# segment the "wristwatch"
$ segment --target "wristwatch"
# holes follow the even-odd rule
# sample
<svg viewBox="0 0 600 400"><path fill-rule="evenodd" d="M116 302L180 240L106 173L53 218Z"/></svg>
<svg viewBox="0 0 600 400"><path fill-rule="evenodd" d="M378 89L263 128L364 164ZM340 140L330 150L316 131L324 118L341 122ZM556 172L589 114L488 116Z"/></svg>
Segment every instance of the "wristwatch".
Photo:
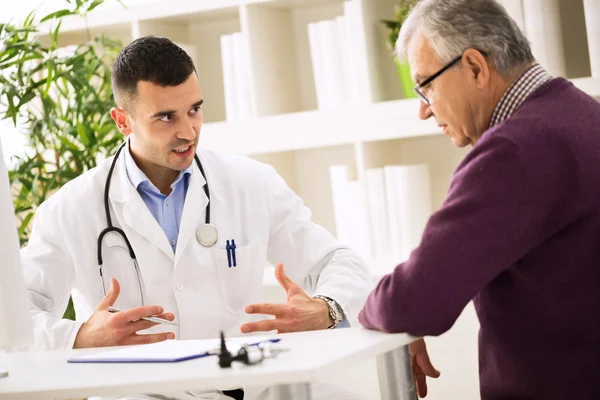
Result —
<svg viewBox="0 0 600 400"><path fill-rule="evenodd" d="M334 300L326 296L321 295L317 295L312 298L324 300L327 305L329 310L329 313L333 321L334 321L332 325L326 329L333 329L337 327L344 319L344 313L339 304Z"/></svg>

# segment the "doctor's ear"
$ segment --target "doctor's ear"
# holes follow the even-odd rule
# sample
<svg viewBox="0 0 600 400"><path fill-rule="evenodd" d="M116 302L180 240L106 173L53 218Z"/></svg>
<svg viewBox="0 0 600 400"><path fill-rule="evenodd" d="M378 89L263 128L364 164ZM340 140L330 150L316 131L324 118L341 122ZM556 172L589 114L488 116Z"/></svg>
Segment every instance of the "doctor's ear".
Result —
<svg viewBox="0 0 600 400"><path fill-rule="evenodd" d="M113 107L110 111L110 115L115 122L119 130L123 135L127 136L133 131L128 118L128 115L124 109L120 107Z"/></svg>

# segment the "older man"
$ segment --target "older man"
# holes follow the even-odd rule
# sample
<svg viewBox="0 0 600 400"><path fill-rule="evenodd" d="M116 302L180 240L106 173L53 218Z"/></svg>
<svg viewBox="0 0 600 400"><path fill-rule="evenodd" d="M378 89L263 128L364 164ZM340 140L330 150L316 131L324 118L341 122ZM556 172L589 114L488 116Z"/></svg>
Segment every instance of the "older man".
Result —
<svg viewBox="0 0 600 400"><path fill-rule="evenodd" d="M408 332L417 336L440 335L451 327L467 303L473 298L481 326L479 338L481 396L485 399L600 399L600 166L600 104L564 79L551 77L533 58L528 41L503 8L494 0L423 0L415 7L403 27L397 46L401 55L406 53L422 104L418 113L421 119L433 118L457 146L474 146L456 171L445 203L429 220L421 243L408 260L380 282L361 313L360 320L366 327L392 332Z"/></svg>

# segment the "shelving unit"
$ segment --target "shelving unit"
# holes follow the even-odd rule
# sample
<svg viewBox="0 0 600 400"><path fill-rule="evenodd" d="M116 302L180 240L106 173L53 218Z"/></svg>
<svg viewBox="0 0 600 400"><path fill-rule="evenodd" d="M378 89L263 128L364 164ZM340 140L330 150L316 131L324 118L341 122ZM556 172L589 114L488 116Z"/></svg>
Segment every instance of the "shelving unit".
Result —
<svg viewBox="0 0 600 400"><path fill-rule="evenodd" d="M273 165L313 211L314 220L334 232L333 214L327 170L330 165L343 163L353 167L359 180L363 175L364 169L399 163L431 163L432 198L435 208L441 204L454 168L467 151L455 148L441 133L433 121L420 121L417 117L418 99L400 99L400 89L392 59L385 46L385 29L376 21L392 15L394 0L360 0L365 20L364 39L373 61L369 63L373 98L365 105L327 111L317 110L314 80L311 64L307 27L310 23L343 15L343 0L183 0L134 5L126 9L105 9L94 12L85 21L80 18L68 18L63 21L62 45L83 43L92 35L102 32L128 43L135 38L150 34L168 37L188 51L196 63L205 103L201 145L231 153L244 154ZM255 118L226 123L220 36L242 31L250 58L250 87L254 104ZM588 93L600 98L600 79L586 77L572 80L577 86ZM576 74L586 70L581 66L590 60L586 53L579 57L570 57L566 69ZM585 21L582 1L567 15L560 16L564 22ZM562 36L580 40L580 36L570 33ZM519 0L503 0L514 5Z"/></svg>
<svg viewBox="0 0 600 400"><path fill-rule="evenodd" d="M439 130L434 121L420 121L417 116L419 101L415 99L402 99L399 81L392 58L386 46L386 32L379 20L392 17L395 0L357 0L361 12L356 29L360 32L367 67L369 92L362 105L345 107L329 111L318 110L308 31L308 24L327 19L333 19L344 14L344 0L170 0L95 11L85 21L80 18L66 18L62 25L62 45L84 43L90 35L102 32L128 43L135 38L150 34L168 37L188 51L196 65L205 102L201 145L229 153L243 154L273 166L313 212L313 220L335 234L336 230L329 172L330 165L346 164L353 178L364 184L366 170L393 164L425 164L429 167L433 211L438 209L444 200L453 171L469 150L456 148ZM542 0L501 0L534 44L534 55L553 64L548 69L563 75L588 94L600 100L600 77L592 77L586 32L585 0L551 0L552 7L542 7ZM226 121L225 94L220 37L241 31L249 61L248 81L253 117L233 122ZM454 333L450 344L442 338L434 340L430 346L432 353L450 348L465 355L462 368L454 368L455 359L446 359L445 379L460 381L466 372L476 374L475 332L477 324L473 311L469 306L453 330L474 342L464 343ZM429 384L431 398L478 398L478 390L458 384L434 383ZM384 257L366 259L375 280L390 272L400 260ZM265 290L278 290L276 282L270 268L265 275ZM588 16L587 20L600 25L600 16ZM596 33L600 28L595 26L587 31ZM46 32L52 27L50 22L41 32Z"/></svg>
<svg viewBox="0 0 600 400"><path fill-rule="evenodd" d="M364 105L325 111L317 109L316 92L309 45L308 25L318 21L335 18L344 14L344 0L173 0L134 4L127 8L99 9L84 19L76 17L64 18L60 45L82 44L90 37L101 32L119 39L125 44L136 38L151 34L168 37L186 49L195 62L205 102L201 143L204 147L245 155L274 166L291 188L299 194L313 213L313 220L336 233L328 167L339 164L348 165L354 178L364 182L365 169L394 164L427 164L430 170L431 194L434 211L441 205L454 169L469 149L457 149L441 133L433 120L421 121L417 116L419 101L415 99L401 99L400 85L392 58L385 44L386 30L378 21L393 15L394 0L356 0L362 13L357 29L362 34L369 73L370 94ZM567 59L563 62L553 53L548 56L558 61L561 68L577 87L600 100L600 79L581 75L590 74L589 57L584 45L570 46L586 42L583 0L552 0L553 6L535 18L527 10L540 8L537 0L525 5L522 0L500 0L528 33L536 37L533 43L559 41L559 52ZM233 122L226 121L224 82L221 55L221 36L241 32L244 38L243 46L249 57L249 85L253 106L253 117ZM546 27L549 21L560 22L561 26ZM53 28L50 21L41 31L46 32ZM545 32L552 32L553 37L539 37ZM549 19L539 23L546 13ZM580 26L572 30L574 22Z"/></svg>

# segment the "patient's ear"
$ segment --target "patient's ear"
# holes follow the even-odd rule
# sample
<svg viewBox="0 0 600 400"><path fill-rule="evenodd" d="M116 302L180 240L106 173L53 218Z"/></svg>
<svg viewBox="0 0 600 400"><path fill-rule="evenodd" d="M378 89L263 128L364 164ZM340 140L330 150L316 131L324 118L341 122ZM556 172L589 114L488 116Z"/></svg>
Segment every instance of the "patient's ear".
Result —
<svg viewBox="0 0 600 400"><path fill-rule="evenodd" d="M489 86L491 78L491 72L489 62L481 52L475 49L468 49L464 51L464 59L468 66L472 77L478 89L483 89Z"/></svg>

